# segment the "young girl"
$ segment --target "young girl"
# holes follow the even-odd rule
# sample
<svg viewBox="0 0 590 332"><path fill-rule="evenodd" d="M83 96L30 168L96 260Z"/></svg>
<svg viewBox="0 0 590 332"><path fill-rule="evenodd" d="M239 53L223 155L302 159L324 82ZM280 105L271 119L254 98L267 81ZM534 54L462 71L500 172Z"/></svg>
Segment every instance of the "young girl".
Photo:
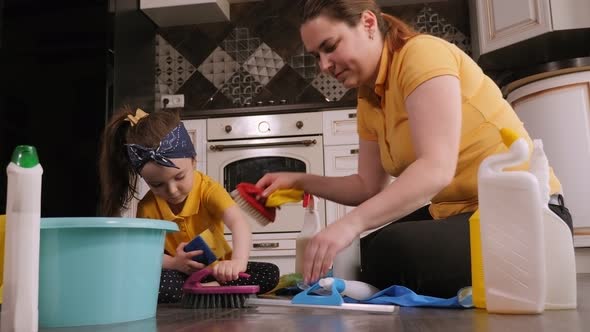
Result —
<svg viewBox="0 0 590 332"><path fill-rule="evenodd" d="M278 284L279 270L275 264L248 261L251 238L250 228L241 211L224 188L206 175L195 170L195 149L185 128L176 112L162 111L148 114L139 109L134 112L127 108L112 117L105 128L102 139L100 162L101 200L101 214L108 216L119 216L121 208L125 208L137 192L136 181L140 175L151 189L139 202L137 217L175 221L180 231L168 234L165 241L165 249L158 302L163 303L178 302L182 294L182 285L190 274L206 266L195 261L193 257L203 254L202 250L184 252L184 246L199 234L206 242L218 259L212 266L212 278L225 285L260 285L260 293L266 293ZM232 231L233 251L224 238L224 224ZM250 278L238 278L238 272L250 273Z"/></svg>

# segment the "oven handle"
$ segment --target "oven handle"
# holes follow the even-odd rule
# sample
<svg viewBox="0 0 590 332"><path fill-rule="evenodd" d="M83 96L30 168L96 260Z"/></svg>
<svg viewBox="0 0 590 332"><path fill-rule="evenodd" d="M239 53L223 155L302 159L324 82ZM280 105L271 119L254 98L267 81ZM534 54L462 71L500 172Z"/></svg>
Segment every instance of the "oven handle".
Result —
<svg viewBox="0 0 590 332"><path fill-rule="evenodd" d="M284 142L264 143L242 144L235 144L225 145L221 144L217 145L211 145L210 148L211 151L222 151L228 149L254 148L265 147L285 146L292 145L298 145L309 146L317 144L317 142L314 138L309 140L292 141Z"/></svg>

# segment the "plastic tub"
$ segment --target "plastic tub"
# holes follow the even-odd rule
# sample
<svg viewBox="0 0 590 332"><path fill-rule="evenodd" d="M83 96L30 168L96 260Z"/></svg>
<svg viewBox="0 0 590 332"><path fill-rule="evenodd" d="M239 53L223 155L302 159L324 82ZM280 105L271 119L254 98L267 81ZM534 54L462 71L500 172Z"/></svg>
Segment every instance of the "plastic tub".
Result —
<svg viewBox="0 0 590 332"><path fill-rule="evenodd" d="M119 323L155 317L165 235L167 231L178 231L177 225L171 222L151 219L123 218L41 218L41 231L39 281L39 327L58 327L92 325Z"/></svg>

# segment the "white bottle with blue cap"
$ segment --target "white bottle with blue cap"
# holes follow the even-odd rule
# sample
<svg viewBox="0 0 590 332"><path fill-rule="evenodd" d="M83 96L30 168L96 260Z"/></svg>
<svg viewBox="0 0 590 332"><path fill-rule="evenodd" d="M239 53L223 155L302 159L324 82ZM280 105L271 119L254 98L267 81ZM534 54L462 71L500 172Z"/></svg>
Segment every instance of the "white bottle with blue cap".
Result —
<svg viewBox="0 0 590 332"><path fill-rule="evenodd" d="M38 332L38 304L40 229L41 183L43 170L39 162L35 147L22 145L15 148L11 161L7 168L8 183L7 187L6 230L3 283L4 287L0 330L4 332Z"/></svg>

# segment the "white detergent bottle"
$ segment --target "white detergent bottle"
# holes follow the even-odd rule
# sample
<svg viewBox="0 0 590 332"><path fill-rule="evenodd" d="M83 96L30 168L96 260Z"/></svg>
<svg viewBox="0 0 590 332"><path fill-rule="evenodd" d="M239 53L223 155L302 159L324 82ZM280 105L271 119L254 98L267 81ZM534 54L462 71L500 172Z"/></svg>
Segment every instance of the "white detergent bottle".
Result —
<svg viewBox="0 0 590 332"><path fill-rule="evenodd" d="M514 166L518 166L529 160L529 147L526 140L517 136L514 132L502 129L503 140L509 148L508 152L492 155L483 160L478 170L478 189L483 265L484 271L487 311L497 313L541 313L544 309L546 294L546 268L545 237L543 221L543 208L546 203L541 201L539 184L536 176L526 171L510 171L505 169Z"/></svg>
<svg viewBox="0 0 590 332"><path fill-rule="evenodd" d="M296 250L295 273L303 273L304 260L305 250L310 239L321 230L321 224L317 208L317 198L312 195L306 194L304 196L303 205L305 209L303 226L296 240Z"/></svg>
<svg viewBox="0 0 590 332"><path fill-rule="evenodd" d="M359 281L328 277L329 278L323 278L318 281L319 286L326 290L331 290L334 284L336 289L342 296L347 296L353 299L360 300L364 300L369 298L379 292L380 290L370 284Z"/></svg>
<svg viewBox="0 0 590 332"><path fill-rule="evenodd" d="M7 168L8 183L7 188L6 227L5 249L4 253L3 298L1 317L1 332L38 332L38 298L39 274L40 222L41 190L41 183L43 170L38 160L36 149L31 146L17 146L13 154L11 162Z"/></svg>
<svg viewBox="0 0 590 332"><path fill-rule="evenodd" d="M543 220L545 239L546 273L546 282L547 292L545 302L545 309L573 309L577 307L577 298L576 275L575 258L572 234L566 223L559 217L549 209L548 204L550 197L549 174L549 164L543 149L543 145L541 140L533 140L533 150L530 161L530 172L537 177L539 184L539 191L540 197L543 207Z"/></svg>

